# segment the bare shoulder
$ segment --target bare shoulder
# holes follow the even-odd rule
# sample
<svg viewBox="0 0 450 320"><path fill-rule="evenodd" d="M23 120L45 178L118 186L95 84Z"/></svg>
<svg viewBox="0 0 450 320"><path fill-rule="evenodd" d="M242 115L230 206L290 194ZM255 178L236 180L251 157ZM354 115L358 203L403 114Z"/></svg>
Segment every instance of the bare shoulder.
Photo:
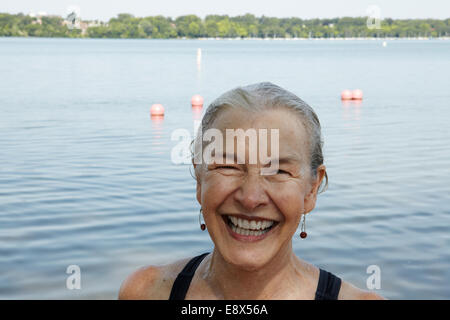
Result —
<svg viewBox="0 0 450 320"><path fill-rule="evenodd" d="M349 283L342 280L341 287L338 297L339 300L386 300L385 298L373 292L366 291L358 288Z"/></svg>
<svg viewBox="0 0 450 320"><path fill-rule="evenodd" d="M172 286L178 274L189 260L189 258L185 259L179 260L171 264L156 266L147 266L139 268L127 277L122 284L119 291L118 299L123 300L168 300Z"/></svg>

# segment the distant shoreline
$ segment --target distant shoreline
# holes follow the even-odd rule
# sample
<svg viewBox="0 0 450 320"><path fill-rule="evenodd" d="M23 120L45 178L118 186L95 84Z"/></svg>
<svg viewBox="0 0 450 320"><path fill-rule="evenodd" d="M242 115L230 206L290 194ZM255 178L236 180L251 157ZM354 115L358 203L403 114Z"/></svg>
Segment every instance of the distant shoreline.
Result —
<svg viewBox="0 0 450 320"><path fill-rule="evenodd" d="M139 41L148 40L190 40L213 41L227 40L228 41L325 41L366 41L370 40L373 41L386 41L407 40L414 41L437 40L441 40L445 41L450 40L450 37L388 37L384 38L380 37L358 37L336 38L262 38L192 38L186 38L182 37L178 38L106 38L84 37L47 37L25 36L0 36L0 39L63 39L80 40L84 39L91 40L141 40Z"/></svg>
<svg viewBox="0 0 450 320"><path fill-rule="evenodd" d="M359 37L337 38L328 38L322 37L324 38L198 38L192 39L184 38L180 38L180 40L254 40L258 41L279 40L295 41L316 40L326 40L335 41L358 40L384 40L382 41L389 40L446 40L450 40L450 37L434 37L436 38L428 37L419 37L415 38L405 37L388 37L384 38L380 37L376 38L377 37Z"/></svg>
<svg viewBox="0 0 450 320"><path fill-rule="evenodd" d="M78 13L72 12L66 17L51 15L42 12L37 14L16 14L0 13L0 36L25 37L85 38L134 39L155 39L244 40L287 40L285 41L319 39L342 40L395 39L402 38L425 39L450 38L450 18L444 19L377 19L368 16L362 17L347 17L315 19L303 19L298 17L282 18L264 16L258 17L252 14L234 16L222 15L207 15L204 19L192 14L173 18L160 15L156 16L138 17L125 13L121 13L107 22L82 20Z"/></svg>

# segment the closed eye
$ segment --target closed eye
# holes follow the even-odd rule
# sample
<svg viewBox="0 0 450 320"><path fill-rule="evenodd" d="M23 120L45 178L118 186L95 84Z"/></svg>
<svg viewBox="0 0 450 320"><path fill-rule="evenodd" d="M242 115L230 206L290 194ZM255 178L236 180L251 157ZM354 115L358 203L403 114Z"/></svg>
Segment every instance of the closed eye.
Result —
<svg viewBox="0 0 450 320"><path fill-rule="evenodd" d="M291 174L288 172L283 170L279 170L278 169L277 174Z"/></svg>

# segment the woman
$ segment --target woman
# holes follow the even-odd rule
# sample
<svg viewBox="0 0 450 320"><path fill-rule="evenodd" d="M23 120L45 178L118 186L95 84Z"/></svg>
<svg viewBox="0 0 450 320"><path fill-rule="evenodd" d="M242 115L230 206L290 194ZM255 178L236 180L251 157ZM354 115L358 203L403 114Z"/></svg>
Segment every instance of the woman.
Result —
<svg viewBox="0 0 450 320"><path fill-rule="evenodd" d="M193 162L197 184L197 197L205 224L201 223L201 230L207 229L214 244L214 251L194 258L180 260L168 265L144 267L133 273L122 284L119 295L120 299L328 299L383 299L379 295L361 290L332 274L298 258L293 252L292 241L301 241L296 232L302 220L301 237L307 237L304 228L305 216L314 209L317 195L324 177L328 180L323 160L320 122L312 108L295 95L271 83L265 82L243 87L239 87L227 92L214 101L207 109L194 144ZM270 161L264 161L264 153L248 143L235 144L235 137L226 140L227 146L211 148L206 144L212 137L205 139L205 133L220 133L228 138L229 131L248 133L270 131L270 140L266 145ZM260 148L265 135L257 135ZM221 142L217 135L213 141ZM205 156L207 150L211 153Z"/></svg>

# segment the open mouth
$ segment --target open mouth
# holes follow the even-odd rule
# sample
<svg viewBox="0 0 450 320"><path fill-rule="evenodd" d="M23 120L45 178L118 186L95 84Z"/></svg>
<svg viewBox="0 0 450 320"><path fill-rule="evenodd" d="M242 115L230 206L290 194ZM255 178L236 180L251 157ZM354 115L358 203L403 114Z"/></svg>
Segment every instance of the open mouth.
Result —
<svg viewBox="0 0 450 320"><path fill-rule="evenodd" d="M240 236L251 238L259 238L264 235L276 226L279 223L273 220L259 219L254 219L250 220L232 215L224 215L223 218L225 222L230 228L234 233Z"/></svg>

